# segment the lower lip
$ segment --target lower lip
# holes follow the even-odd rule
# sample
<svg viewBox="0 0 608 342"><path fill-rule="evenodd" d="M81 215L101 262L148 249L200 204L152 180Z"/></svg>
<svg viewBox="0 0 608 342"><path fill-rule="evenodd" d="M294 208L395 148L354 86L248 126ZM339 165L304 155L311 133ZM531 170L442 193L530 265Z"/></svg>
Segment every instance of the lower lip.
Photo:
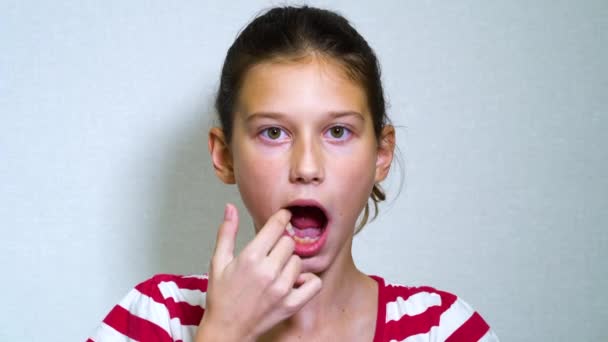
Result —
<svg viewBox="0 0 608 342"><path fill-rule="evenodd" d="M329 224L329 221L328 223L317 240L313 242L309 243L303 243L299 242L294 239L295 244L295 248L294 253L301 257L311 257L319 253L323 247L326 241ZM284 235L291 237L285 230Z"/></svg>

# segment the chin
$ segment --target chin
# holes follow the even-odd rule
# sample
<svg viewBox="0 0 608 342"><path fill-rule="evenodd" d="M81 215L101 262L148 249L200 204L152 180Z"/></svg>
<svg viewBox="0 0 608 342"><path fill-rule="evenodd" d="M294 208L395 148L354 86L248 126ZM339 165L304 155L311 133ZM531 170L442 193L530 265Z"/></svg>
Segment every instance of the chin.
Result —
<svg viewBox="0 0 608 342"><path fill-rule="evenodd" d="M320 256L313 256L311 257L302 257L301 269L301 273L312 273L317 274L324 273L328 269L329 265L326 259Z"/></svg>
<svg viewBox="0 0 608 342"><path fill-rule="evenodd" d="M331 267L336 266L336 264L340 262L340 254L333 255L324 253L319 254L311 257L301 258L302 261L301 266L301 273L313 273L319 275L328 271Z"/></svg>

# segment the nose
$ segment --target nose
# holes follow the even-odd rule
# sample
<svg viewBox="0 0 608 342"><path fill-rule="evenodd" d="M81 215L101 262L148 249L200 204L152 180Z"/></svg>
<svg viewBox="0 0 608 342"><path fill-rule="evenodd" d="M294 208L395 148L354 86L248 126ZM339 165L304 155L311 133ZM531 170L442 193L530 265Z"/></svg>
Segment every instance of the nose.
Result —
<svg viewBox="0 0 608 342"><path fill-rule="evenodd" d="M318 142L315 142L314 139L300 139L300 141L295 141L292 149L290 173L290 182L304 184L319 184L323 182L324 178L323 156L321 148Z"/></svg>

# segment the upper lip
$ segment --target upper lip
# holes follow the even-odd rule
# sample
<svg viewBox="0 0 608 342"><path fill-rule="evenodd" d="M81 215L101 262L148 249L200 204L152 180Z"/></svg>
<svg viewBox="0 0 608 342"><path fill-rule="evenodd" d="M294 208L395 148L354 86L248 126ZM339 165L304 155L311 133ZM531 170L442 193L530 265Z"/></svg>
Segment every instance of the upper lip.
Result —
<svg viewBox="0 0 608 342"><path fill-rule="evenodd" d="M326 218L328 223L329 223L330 219L331 219L328 211L321 203L316 200L312 199L298 199L288 203L285 207L287 210L289 207L300 206L302 207L307 206L311 206L317 207L323 212Z"/></svg>

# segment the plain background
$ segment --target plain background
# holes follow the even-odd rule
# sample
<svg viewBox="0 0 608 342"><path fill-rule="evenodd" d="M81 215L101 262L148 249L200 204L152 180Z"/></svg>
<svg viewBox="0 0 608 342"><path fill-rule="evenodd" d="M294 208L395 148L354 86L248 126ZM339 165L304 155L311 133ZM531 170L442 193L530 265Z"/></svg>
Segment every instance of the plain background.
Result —
<svg viewBox="0 0 608 342"><path fill-rule="evenodd" d="M343 12L367 39L380 57L391 116L396 125L403 164L386 184L390 201L381 207L381 215L355 239L354 255L363 271L410 285L428 284L460 295L483 315L503 341L606 341L608 337L608 234L608 116L607 33L608 3L604 1L520 1L436 1L311 2ZM2 308L0 312L0 341L55 341L84 340L131 287L156 273L205 273L225 201L240 203L236 188L222 185L212 173L206 145L207 128L214 122L212 103L224 54L240 29L271 2L143 1L0 1L0 249ZM240 246L252 236L252 229L244 210ZM398 197L400 177L405 181Z"/></svg>

